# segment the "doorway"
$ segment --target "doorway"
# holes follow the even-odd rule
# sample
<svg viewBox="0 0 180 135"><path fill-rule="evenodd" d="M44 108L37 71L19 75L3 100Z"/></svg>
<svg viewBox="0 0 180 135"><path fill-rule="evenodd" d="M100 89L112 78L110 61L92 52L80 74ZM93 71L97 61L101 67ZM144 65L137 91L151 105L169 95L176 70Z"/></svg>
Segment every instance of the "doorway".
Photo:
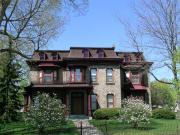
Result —
<svg viewBox="0 0 180 135"><path fill-rule="evenodd" d="M79 115L84 114L84 93L82 92L75 92L71 93L71 114L75 115Z"/></svg>

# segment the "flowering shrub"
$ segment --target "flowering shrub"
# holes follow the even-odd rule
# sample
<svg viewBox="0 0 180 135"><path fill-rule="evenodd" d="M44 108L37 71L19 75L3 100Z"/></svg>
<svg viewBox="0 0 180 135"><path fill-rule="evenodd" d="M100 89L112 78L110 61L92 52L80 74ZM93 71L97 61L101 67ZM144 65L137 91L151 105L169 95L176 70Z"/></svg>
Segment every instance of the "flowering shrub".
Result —
<svg viewBox="0 0 180 135"><path fill-rule="evenodd" d="M120 117L118 118L124 122L126 122L130 124L135 128L139 127L140 123L142 123L146 124L150 122L151 113L151 109L150 109L149 105L145 104L143 100L136 98L130 97L132 98L124 99L122 102L122 108L120 110Z"/></svg>
<svg viewBox="0 0 180 135"><path fill-rule="evenodd" d="M26 112L25 117L25 122L29 125L33 127L38 129L40 131L38 132L43 132L45 128L52 126L55 126L61 124L65 121L65 117L64 114L65 114L64 110L65 106L62 104L61 100L57 99L54 97L49 96L49 94L48 94L42 93L44 94L38 94L33 100L33 102L30 107L28 112Z"/></svg>

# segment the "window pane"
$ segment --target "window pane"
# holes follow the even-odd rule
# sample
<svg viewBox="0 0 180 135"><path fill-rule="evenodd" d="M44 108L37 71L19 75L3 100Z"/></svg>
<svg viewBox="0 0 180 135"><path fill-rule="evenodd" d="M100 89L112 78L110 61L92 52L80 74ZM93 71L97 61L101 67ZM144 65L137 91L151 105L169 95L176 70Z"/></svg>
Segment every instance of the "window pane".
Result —
<svg viewBox="0 0 180 135"><path fill-rule="evenodd" d="M91 75L96 75L96 69L91 69Z"/></svg>
<svg viewBox="0 0 180 135"><path fill-rule="evenodd" d="M112 76L108 76L107 78L107 82L112 82L113 81Z"/></svg>
<svg viewBox="0 0 180 135"><path fill-rule="evenodd" d="M75 69L75 77L76 81L80 82L81 80L81 70L79 69Z"/></svg>
<svg viewBox="0 0 180 135"><path fill-rule="evenodd" d="M52 77L50 76L44 76L43 80L44 78L44 82L52 82Z"/></svg>
<svg viewBox="0 0 180 135"><path fill-rule="evenodd" d="M108 68L106 72L106 78L107 82L112 82L113 81L113 77L111 76L113 76L112 71L114 71L110 68Z"/></svg>
<svg viewBox="0 0 180 135"><path fill-rule="evenodd" d="M112 94L108 94L107 97L107 107L109 108L113 108L114 104L114 95Z"/></svg>
<svg viewBox="0 0 180 135"><path fill-rule="evenodd" d="M74 69L71 69L71 82L74 82Z"/></svg>
<svg viewBox="0 0 180 135"><path fill-rule="evenodd" d="M96 97L98 96L94 95L91 95L91 107L92 105L91 109L94 110L98 109L97 108L97 102Z"/></svg>
<svg viewBox="0 0 180 135"><path fill-rule="evenodd" d="M51 74L53 72L50 70L44 70L44 74Z"/></svg>
<svg viewBox="0 0 180 135"><path fill-rule="evenodd" d="M107 69L107 76L112 76L112 69Z"/></svg>
<svg viewBox="0 0 180 135"><path fill-rule="evenodd" d="M94 82L96 82L97 69L93 68L91 70L91 80Z"/></svg>
<svg viewBox="0 0 180 135"><path fill-rule="evenodd" d="M135 84L140 84L140 75L139 74L135 72L136 73L132 73L131 80L132 83Z"/></svg>

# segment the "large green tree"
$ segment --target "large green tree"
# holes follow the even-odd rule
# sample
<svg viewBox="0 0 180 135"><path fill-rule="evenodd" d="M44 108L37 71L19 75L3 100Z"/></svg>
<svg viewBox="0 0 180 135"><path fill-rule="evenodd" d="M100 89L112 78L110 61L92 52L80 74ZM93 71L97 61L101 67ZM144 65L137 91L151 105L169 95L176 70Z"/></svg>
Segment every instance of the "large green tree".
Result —
<svg viewBox="0 0 180 135"><path fill-rule="evenodd" d="M10 115L16 114L17 110L19 110L19 91L20 87L19 83L19 79L23 77L19 73L19 63L16 63L16 60L21 58L21 57L25 58L29 58L29 55L31 55L33 50L37 50L47 45L48 41L56 36L62 28L65 23L65 19L66 15L63 16L61 11L65 9L66 11L70 11L73 9L81 13L85 11L80 9L86 9L87 3L88 5L88 0L0 0L0 105L1 103L0 115L6 120L10 120L14 117Z"/></svg>
<svg viewBox="0 0 180 135"><path fill-rule="evenodd" d="M175 107L175 103L177 98L177 92L173 86L168 84L166 84L156 81L152 82L151 83L151 96L152 106L156 106L157 108L157 106L166 107L171 109Z"/></svg>
<svg viewBox="0 0 180 135"><path fill-rule="evenodd" d="M14 56L10 53L6 53L6 57L3 58L6 58L6 62L4 62L5 69L4 67L2 71L2 73L0 77L0 107L1 105L0 112L0 120L6 122L12 121L13 120L17 120L17 114L20 109L22 106L22 101L20 100L21 90L20 84L21 80L21 67L19 63L15 60Z"/></svg>

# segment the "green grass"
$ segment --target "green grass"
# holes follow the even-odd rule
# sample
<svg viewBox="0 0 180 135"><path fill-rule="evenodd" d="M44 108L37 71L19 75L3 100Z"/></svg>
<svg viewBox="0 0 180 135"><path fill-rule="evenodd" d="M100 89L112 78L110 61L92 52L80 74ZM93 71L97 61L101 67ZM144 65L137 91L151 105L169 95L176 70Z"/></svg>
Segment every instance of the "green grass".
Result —
<svg viewBox="0 0 180 135"><path fill-rule="evenodd" d="M21 135L23 134L34 135L38 134L38 131L37 130L32 128L33 127L29 127L23 122L11 122L13 123L9 123L4 126L6 127L1 128L0 131L0 135ZM72 121L68 121L67 124L59 126L53 127L46 129L46 131L42 134L45 135L49 135L47 134L56 135L79 135L79 133L75 126L74 125Z"/></svg>
<svg viewBox="0 0 180 135"><path fill-rule="evenodd" d="M168 120L152 119L150 124L148 125L142 125L137 129L132 128L129 124L124 124L116 120L106 120L108 121L102 120L91 120L90 123L94 125L100 129L103 133L107 133L109 135L180 135L180 120ZM107 130L106 128L107 126Z"/></svg>

